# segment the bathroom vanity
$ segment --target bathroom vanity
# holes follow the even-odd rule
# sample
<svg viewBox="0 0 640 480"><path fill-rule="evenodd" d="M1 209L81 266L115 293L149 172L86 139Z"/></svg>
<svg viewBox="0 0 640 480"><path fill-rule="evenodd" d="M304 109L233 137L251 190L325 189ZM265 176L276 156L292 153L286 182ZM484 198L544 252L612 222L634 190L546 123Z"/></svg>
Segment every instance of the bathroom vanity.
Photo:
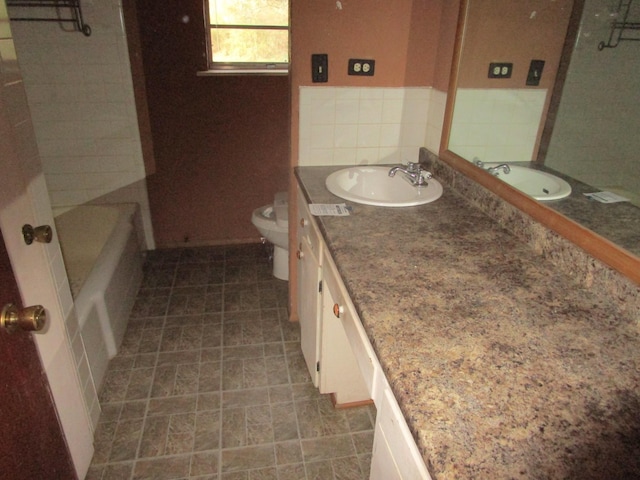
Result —
<svg viewBox="0 0 640 480"><path fill-rule="evenodd" d="M337 407L347 407L374 401L377 408L375 436L372 458L371 478L383 480L404 479L430 479L419 452L393 395L347 291L342 281L329 251L311 214L302 191L298 189L298 211L299 223L297 235L298 282L299 286L298 303L302 351L314 384L321 393L330 393Z"/></svg>
<svg viewBox="0 0 640 480"><path fill-rule="evenodd" d="M311 217L308 203L343 203L324 188L325 177L341 167L300 167L295 170L298 181L298 305L304 355L315 384L341 405L372 399L378 407L370 477L375 479L548 478L640 478L640 362L640 335L637 296L627 302L624 293L597 292L579 284L456 193L446 182L443 196L431 204L402 208L386 208L354 204L352 215L345 217Z"/></svg>

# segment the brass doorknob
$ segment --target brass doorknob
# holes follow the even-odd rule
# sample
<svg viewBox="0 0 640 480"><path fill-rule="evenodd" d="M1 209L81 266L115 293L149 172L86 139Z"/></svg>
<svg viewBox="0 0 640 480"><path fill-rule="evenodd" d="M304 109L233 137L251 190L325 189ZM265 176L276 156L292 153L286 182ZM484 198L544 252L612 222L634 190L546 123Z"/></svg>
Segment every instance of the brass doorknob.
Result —
<svg viewBox="0 0 640 480"><path fill-rule="evenodd" d="M0 314L0 326L11 332L16 330L31 331L39 331L45 326L46 320L46 312L43 306L37 305L24 308L20 310L13 304L6 304Z"/></svg>
<svg viewBox="0 0 640 480"><path fill-rule="evenodd" d="M22 229L22 232L24 240L27 245L31 245L35 241L43 243L50 243L52 239L53 235L52 228L48 225L43 225L35 227L29 224L25 224Z"/></svg>

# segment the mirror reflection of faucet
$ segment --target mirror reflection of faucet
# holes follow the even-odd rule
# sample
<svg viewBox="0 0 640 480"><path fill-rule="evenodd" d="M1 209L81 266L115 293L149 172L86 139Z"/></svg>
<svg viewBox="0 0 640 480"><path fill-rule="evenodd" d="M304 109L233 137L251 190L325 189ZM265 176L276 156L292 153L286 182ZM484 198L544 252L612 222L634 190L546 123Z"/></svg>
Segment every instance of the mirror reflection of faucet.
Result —
<svg viewBox="0 0 640 480"><path fill-rule="evenodd" d="M510 166L505 163L494 166L493 167L485 168L484 163L478 158L474 156L473 163L480 168L484 169L488 172L495 176L499 176L501 169L504 174L509 174L511 170Z"/></svg>
<svg viewBox="0 0 640 480"><path fill-rule="evenodd" d="M428 185L428 180L434 176L429 172L423 169L419 163L408 162L406 168L399 166L391 168L388 173L389 177L394 177L398 171L399 172L403 173L405 179L412 185L417 187L426 186Z"/></svg>
<svg viewBox="0 0 640 480"><path fill-rule="evenodd" d="M509 174L511 170L509 165L505 163L501 164L493 167L487 168L487 172L491 173L493 175L498 176L500 172L501 169L504 174Z"/></svg>

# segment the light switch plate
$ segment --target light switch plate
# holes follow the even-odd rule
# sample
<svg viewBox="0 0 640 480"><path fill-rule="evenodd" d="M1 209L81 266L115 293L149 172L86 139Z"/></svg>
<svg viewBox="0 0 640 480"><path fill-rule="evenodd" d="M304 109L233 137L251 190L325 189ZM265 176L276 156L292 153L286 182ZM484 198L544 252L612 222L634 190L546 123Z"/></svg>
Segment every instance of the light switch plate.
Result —
<svg viewBox="0 0 640 480"><path fill-rule="evenodd" d="M312 72L312 83L321 83L328 82L328 54L312 54L311 58Z"/></svg>

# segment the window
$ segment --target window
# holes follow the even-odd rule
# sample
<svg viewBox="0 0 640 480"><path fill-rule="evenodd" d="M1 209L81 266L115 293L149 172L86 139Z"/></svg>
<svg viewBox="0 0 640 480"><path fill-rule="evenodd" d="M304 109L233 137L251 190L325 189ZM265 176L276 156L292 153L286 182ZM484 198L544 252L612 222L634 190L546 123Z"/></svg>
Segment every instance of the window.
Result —
<svg viewBox="0 0 640 480"><path fill-rule="evenodd" d="M287 71L289 60L289 0L205 0L209 38L208 47L209 70L240 72L241 71L260 73L266 71Z"/></svg>

